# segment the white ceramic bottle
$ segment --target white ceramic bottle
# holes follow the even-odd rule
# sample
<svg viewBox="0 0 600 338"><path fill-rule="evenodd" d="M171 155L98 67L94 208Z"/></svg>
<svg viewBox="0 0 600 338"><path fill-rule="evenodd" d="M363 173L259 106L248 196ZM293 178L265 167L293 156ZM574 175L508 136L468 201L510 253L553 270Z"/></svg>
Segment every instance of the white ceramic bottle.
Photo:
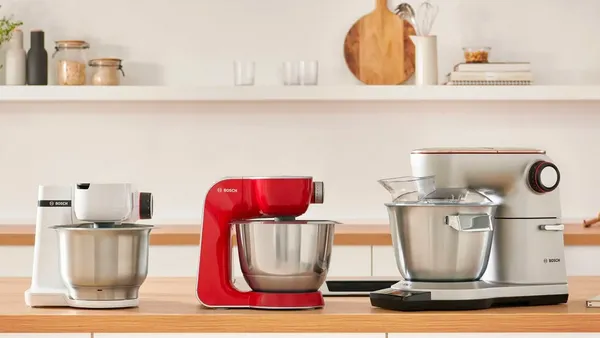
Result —
<svg viewBox="0 0 600 338"><path fill-rule="evenodd" d="M6 52L4 65L5 69L5 85L26 85L26 53L23 47L23 32L18 29L13 32L12 37L8 44Z"/></svg>

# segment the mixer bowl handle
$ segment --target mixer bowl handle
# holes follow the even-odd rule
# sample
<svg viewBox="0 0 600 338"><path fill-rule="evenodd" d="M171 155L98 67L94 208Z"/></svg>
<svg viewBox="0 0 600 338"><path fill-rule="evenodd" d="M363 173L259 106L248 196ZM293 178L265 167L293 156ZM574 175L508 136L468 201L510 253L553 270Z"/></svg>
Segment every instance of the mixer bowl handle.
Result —
<svg viewBox="0 0 600 338"><path fill-rule="evenodd" d="M465 232L475 232L492 231L493 229L492 223L490 215L486 214L456 214L454 215L449 215L445 217L445 224L449 226L458 231Z"/></svg>

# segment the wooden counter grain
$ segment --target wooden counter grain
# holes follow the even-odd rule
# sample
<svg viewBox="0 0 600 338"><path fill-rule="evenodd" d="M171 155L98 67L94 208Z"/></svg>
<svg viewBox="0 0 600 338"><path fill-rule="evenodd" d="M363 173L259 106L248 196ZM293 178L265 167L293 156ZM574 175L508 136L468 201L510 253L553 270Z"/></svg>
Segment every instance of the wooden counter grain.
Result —
<svg viewBox="0 0 600 338"><path fill-rule="evenodd" d="M320 310L282 311L236 310L214 310L201 308L195 297L195 278L149 278L142 287L140 307L122 310L88 310L64 308L29 308L24 304L23 293L29 285L29 279L0 279L0 332L13 333L130 333L137 332L141 333L262 332L288 333L295 332L351 332L374 333L417 332L600 332L600 309L585 309L585 298L600 294L600 277L575 277L569 279L571 299L568 304L538 307L524 307L504 308L463 312L394 312L371 307L367 297L353 298L326 298L326 307Z"/></svg>
<svg viewBox="0 0 600 338"><path fill-rule="evenodd" d="M389 229L389 225L379 221L364 221L360 222L347 222L336 226L334 244L352 246L379 246L392 245ZM159 225L157 229L152 231L150 241L152 245L163 245L167 246L178 245L199 245L201 225ZM593 246L600 245L600 225L585 229L580 223L567 223L564 234L565 244L569 246ZM0 225L0 246L30 246L34 244L34 237L35 227L31 225Z"/></svg>

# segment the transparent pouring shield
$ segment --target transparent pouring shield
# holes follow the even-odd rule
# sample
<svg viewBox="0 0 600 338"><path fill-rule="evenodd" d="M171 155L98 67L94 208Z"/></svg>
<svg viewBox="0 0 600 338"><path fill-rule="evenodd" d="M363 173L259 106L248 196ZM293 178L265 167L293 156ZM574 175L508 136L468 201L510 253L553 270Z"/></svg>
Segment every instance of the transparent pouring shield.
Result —
<svg viewBox="0 0 600 338"><path fill-rule="evenodd" d="M433 176L418 177L410 176L401 176L403 177L398 177L382 179L378 181L392 196L393 202L415 202L421 200L436 190L435 185L435 177Z"/></svg>

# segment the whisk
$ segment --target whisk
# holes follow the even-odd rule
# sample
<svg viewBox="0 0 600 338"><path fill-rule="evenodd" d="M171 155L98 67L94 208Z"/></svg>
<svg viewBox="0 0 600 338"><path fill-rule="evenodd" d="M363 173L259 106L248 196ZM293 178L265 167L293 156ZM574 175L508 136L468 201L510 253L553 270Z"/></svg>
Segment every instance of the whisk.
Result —
<svg viewBox="0 0 600 338"><path fill-rule="evenodd" d="M428 36L430 33L438 13L439 8L436 5L432 4L427 0L425 0L420 6L416 14L416 20L418 28L418 34L424 36Z"/></svg>
<svg viewBox="0 0 600 338"><path fill-rule="evenodd" d="M402 19L410 22L413 26L418 36L428 36L430 33L433 25L438 13L438 7L426 0L420 6L416 12L411 5L407 3L402 3L397 6L394 13Z"/></svg>

